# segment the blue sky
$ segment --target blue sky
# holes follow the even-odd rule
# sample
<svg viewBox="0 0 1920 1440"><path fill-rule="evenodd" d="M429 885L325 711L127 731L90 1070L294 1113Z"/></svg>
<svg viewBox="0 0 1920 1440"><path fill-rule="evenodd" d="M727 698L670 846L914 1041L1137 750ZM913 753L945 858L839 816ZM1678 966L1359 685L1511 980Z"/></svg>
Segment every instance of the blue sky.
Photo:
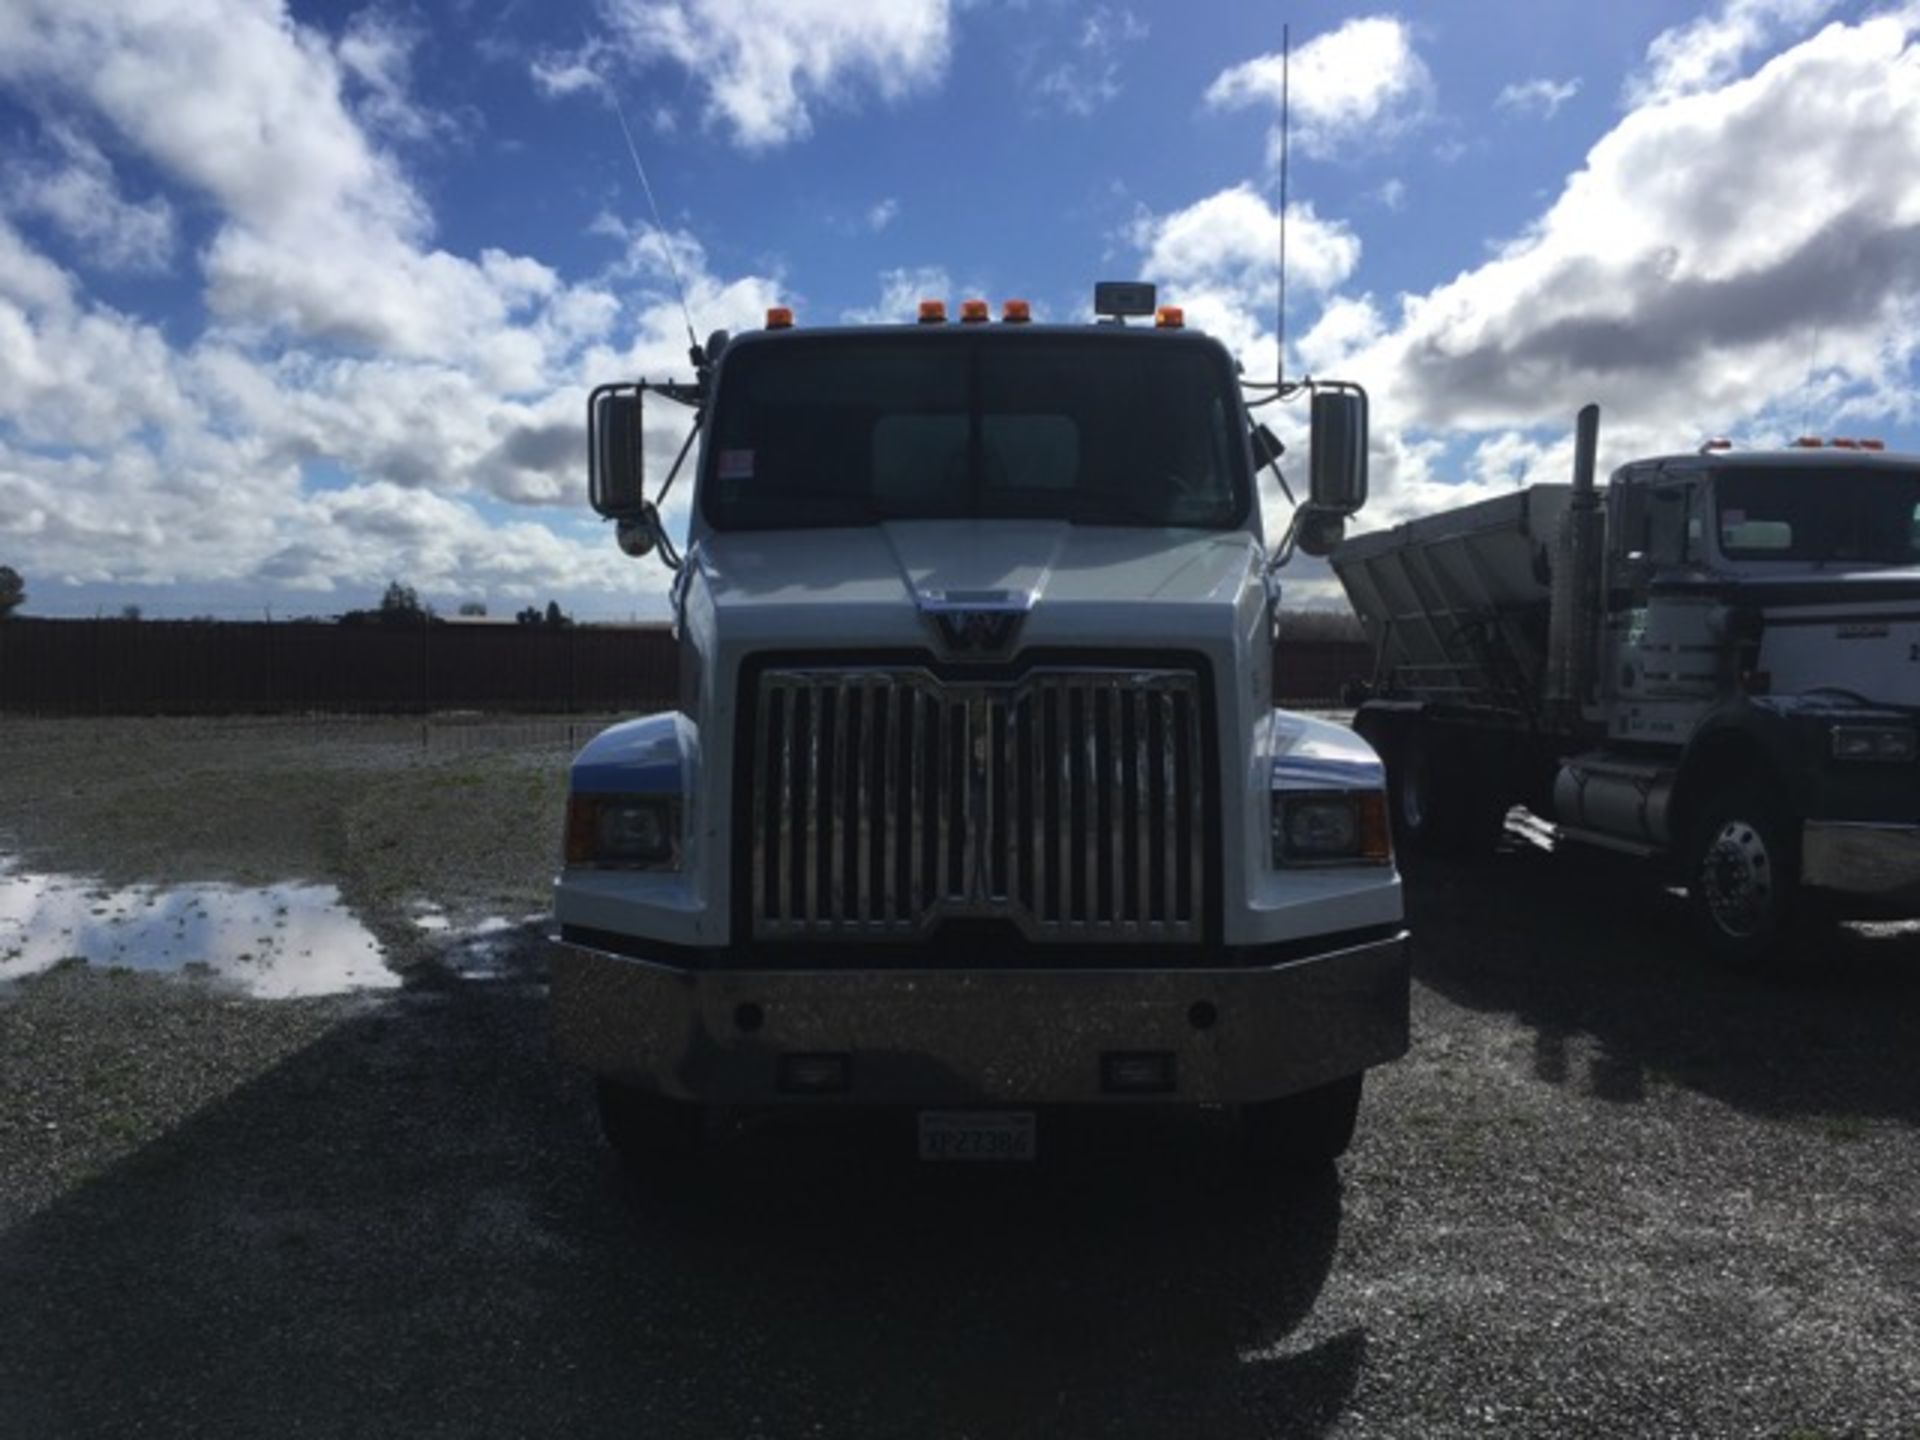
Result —
<svg viewBox="0 0 1920 1440"><path fill-rule="evenodd" d="M1910 397L1919 295L1920 10L1831 0L1549 5L1489 0L1413 7L999 0L589 0L580 3L280 5L269 0L12 0L0 9L0 557L27 577L30 613L322 614L369 602L395 576L447 607L477 598L499 613L554 596L583 616L657 615L666 572L623 559L583 505L581 400L593 381L673 370L686 345L661 246L679 258L699 328L750 326L775 301L814 324L907 316L920 295L1026 296L1053 319L1079 318L1097 278L1149 277L1261 373L1271 371L1280 24L1294 27L1289 368L1361 379L1375 395L1375 524L1566 472L1571 413L1588 398L1603 403L1603 464L1724 434L1772 445L1807 426L1920 448ZM611 106L617 96L646 161L669 233L651 230ZM1330 599L1324 571L1305 570L1295 595Z"/></svg>

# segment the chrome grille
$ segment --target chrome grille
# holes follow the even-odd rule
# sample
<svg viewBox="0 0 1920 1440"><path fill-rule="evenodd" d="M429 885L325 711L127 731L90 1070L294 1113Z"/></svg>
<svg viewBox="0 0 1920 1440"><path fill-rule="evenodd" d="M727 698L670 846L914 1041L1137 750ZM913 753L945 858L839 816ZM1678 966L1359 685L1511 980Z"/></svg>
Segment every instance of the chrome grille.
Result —
<svg viewBox="0 0 1920 1440"><path fill-rule="evenodd" d="M1184 941L1200 938L1207 834L1203 710L1195 672L1157 669L1037 669L1011 682L944 682L923 669L771 669L761 673L752 703L747 881L755 937L901 937L920 933L944 917L1007 917L1029 937L1056 940Z"/></svg>

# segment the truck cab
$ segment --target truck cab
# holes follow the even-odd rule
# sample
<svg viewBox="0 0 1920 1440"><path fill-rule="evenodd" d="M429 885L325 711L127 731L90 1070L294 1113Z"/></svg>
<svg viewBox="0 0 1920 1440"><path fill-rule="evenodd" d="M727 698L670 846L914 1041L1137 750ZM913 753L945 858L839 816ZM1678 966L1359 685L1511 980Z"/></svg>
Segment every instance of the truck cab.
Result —
<svg viewBox="0 0 1920 1440"><path fill-rule="evenodd" d="M1012 304L996 324L972 301L958 324L930 305L916 324L808 330L777 309L765 329L702 346L694 383L601 386L589 406L594 498L629 550L677 564L672 590L683 683L676 708L614 726L584 748L573 765L552 1002L557 1050L597 1076L605 1133L629 1157L692 1146L709 1105L899 1104L921 1110L921 1153L1031 1154L1039 1104L1161 1101L1240 1104L1268 1150L1334 1155L1351 1135L1363 1072L1407 1046L1407 956L1377 757L1350 732L1270 705L1274 551L1263 532L1251 429L1236 366L1223 347L1161 310L1155 324L1034 325ZM693 406L693 488L684 555L669 541L641 472L647 395ZM1316 396L1322 467L1296 532L1323 533L1364 495L1364 402Z"/></svg>

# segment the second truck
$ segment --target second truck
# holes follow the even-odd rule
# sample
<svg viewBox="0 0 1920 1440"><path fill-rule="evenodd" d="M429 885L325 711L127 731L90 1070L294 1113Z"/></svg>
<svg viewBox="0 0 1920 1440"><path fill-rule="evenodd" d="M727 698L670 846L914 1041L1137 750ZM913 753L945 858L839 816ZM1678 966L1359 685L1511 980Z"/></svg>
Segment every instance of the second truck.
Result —
<svg viewBox="0 0 1920 1440"><path fill-rule="evenodd" d="M1806 915L1920 915L1920 458L1885 453L1875 441L1803 439L1780 451L1738 451L1718 440L1693 453L1634 460L1595 485L1597 410L1579 416L1572 484L1541 484L1347 541L1331 560L1374 645L1377 666L1353 723L1385 757L1397 831L1408 848L1464 855L1492 849L1510 807L1522 803L1557 826L1559 838L1651 858L1685 882L1700 932L1711 947L1736 961L1767 957Z"/></svg>

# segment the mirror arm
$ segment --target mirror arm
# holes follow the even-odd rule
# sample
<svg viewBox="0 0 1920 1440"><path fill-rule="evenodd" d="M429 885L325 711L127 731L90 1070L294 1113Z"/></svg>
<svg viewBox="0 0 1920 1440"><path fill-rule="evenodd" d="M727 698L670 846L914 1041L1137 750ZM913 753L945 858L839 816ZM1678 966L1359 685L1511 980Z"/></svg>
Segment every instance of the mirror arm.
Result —
<svg viewBox="0 0 1920 1440"><path fill-rule="evenodd" d="M656 507L664 502L701 429L705 413L702 408L696 412L687 437L683 443L667 476L653 502Z"/></svg>
<svg viewBox="0 0 1920 1440"><path fill-rule="evenodd" d="M653 534L657 552L662 560L672 571L679 572L683 567L684 559L671 540L656 505L649 504L645 513L645 521Z"/></svg>

